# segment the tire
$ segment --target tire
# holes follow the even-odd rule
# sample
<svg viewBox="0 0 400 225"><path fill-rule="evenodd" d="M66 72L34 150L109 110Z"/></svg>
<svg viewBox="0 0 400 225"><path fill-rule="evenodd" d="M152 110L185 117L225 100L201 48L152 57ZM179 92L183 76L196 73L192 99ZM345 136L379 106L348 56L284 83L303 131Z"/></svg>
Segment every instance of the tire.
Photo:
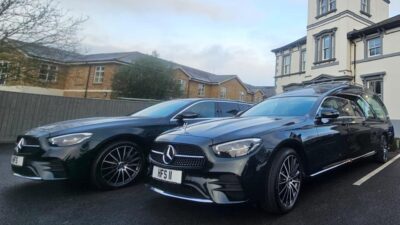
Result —
<svg viewBox="0 0 400 225"><path fill-rule="evenodd" d="M377 161L379 163L386 163L388 160L388 156L389 148L387 138L384 136L382 136L381 139L379 149L376 154L375 157L375 161Z"/></svg>
<svg viewBox="0 0 400 225"><path fill-rule="evenodd" d="M91 181L94 186L102 190L109 190L116 189L128 186L136 182L145 167L145 160L142 148L133 142L127 141L118 141L109 144L100 150L100 152L93 162L91 172Z"/></svg>
<svg viewBox="0 0 400 225"><path fill-rule="evenodd" d="M293 209L298 199L303 180L303 169L301 160L296 151L290 148L283 148L277 152L272 161L271 165L267 171L265 190L264 198L261 204L262 208L268 212L278 214L287 213ZM291 169L287 168L292 165ZM291 194L289 199L289 192ZM289 177L286 175L289 174Z"/></svg>

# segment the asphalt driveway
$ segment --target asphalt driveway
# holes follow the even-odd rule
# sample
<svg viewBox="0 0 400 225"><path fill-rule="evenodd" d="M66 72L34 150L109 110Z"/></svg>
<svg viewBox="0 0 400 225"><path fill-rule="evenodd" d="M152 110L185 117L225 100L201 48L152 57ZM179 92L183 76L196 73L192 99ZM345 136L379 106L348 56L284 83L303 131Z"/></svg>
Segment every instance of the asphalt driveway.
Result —
<svg viewBox="0 0 400 225"><path fill-rule="evenodd" d="M10 157L13 146L0 146L0 224L97 224L175 224L216 224L220 225L229 224L294 224L298 225L327 224L400 224L400 160L396 161L358 187L352 184L380 166L369 160L363 160L311 180L304 186L297 207L290 213L282 216L270 215L249 204L227 206L205 205L170 199L158 195L148 190L143 183L120 190L105 192L100 192L82 184L74 184L67 182L44 182L30 181L12 176L10 168Z"/></svg>

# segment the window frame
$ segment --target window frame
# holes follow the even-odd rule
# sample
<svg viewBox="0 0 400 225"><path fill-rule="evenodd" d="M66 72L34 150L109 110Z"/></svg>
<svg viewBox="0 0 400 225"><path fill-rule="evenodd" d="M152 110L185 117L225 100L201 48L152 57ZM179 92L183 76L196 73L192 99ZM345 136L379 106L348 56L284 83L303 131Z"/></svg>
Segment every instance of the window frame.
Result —
<svg viewBox="0 0 400 225"><path fill-rule="evenodd" d="M201 83L199 83L198 86L198 96L203 97L205 96L205 91L206 89L205 84Z"/></svg>
<svg viewBox="0 0 400 225"><path fill-rule="evenodd" d="M307 59L306 61L307 57L306 59L307 55L307 51L306 49L302 49L300 52L300 72L304 72L306 71L306 67Z"/></svg>
<svg viewBox="0 0 400 225"><path fill-rule="evenodd" d="M282 75L289 75L291 72L291 54L289 53L290 54L283 55L282 58ZM288 61L285 61L285 59L288 59Z"/></svg>
<svg viewBox="0 0 400 225"><path fill-rule="evenodd" d="M186 90L187 83L186 80L180 79L176 80L178 81L179 89L181 92L187 91Z"/></svg>
<svg viewBox="0 0 400 225"><path fill-rule="evenodd" d="M227 92L227 88L225 87L220 87L220 96L218 96L222 99L226 99Z"/></svg>
<svg viewBox="0 0 400 225"><path fill-rule="evenodd" d="M367 58L375 57L379 56L383 54L383 40L382 36L374 36L376 37L371 37L367 39L366 40L366 54ZM379 53L378 51L375 53L377 54L371 55L371 50L377 50L379 49ZM371 45L370 45L372 41L375 41L375 46L371 47ZM379 43L379 45L376 45L376 41L380 42Z"/></svg>
<svg viewBox="0 0 400 225"><path fill-rule="evenodd" d="M333 28L333 29L324 30L319 33L314 35L315 43L315 50L314 65L316 65L324 63L331 63L336 61L336 50L335 52L336 46L336 34L337 28ZM330 42L329 43L329 47L328 49L325 45L326 43L324 42L325 38L329 38ZM330 56L329 58L325 57L325 50L329 50L330 52Z"/></svg>
<svg viewBox="0 0 400 225"><path fill-rule="evenodd" d="M102 84L104 82L105 72L105 66L97 66L96 65L95 70L93 81L93 84Z"/></svg>
<svg viewBox="0 0 400 225"><path fill-rule="evenodd" d="M321 51L322 52L318 53L322 55L320 57L321 61L324 61L332 59L332 48L333 46L332 39L331 35L327 34L326 34L321 37Z"/></svg>
<svg viewBox="0 0 400 225"><path fill-rule="evenodd" d="M240 101L244 102L245 100L245 93L246 92L242 91L238 94L240 94L239 99Z"/></svg>
<svg viewBox="0 0 400 225"><path fill-rule="evenodd" d="M370 17L371 16L370 13L370 8L371 10L370 4L370 0L361 0L360 3L360 12L364 14L365 14Z"/></svg>
<svg viewBox="0 0 400 225"><path fill-rule="evenodd" d="M321 17L325 16L336 11L337 11L337 1L335 0L317 0L317 14L316 19L320 18Z"/></svg>
<svg viewBox="0 0 400 225"><path fill-rule="evenodd" d="M384 88L384 86L383 79L381 79L377 78L379 79L374 79L366 80L365 83L365 87L370 90L382 100L383 100ZM376 83L379 82L380 84L380 89L381 93L376 93ZM371 87L371 83L374 84L372 88Z"/></svg>
<svg viewBox="0 0 400 225"><path fill-rule="evenodd" d="M42 82L47 82L56 83L58 80L58 74L59 70L58 65L45 63L41 63L43 64L40 64L39 73L39 80ZM46 73L42 73L43 66L46 66L46 70L45 68ZM55 79L51 80L48 78L50 77L53 76L54 78ZM42 76L47 77L44 79L42 79ZM51 72L55 72L54 73L52 76ZM56 69L54 70L52 70L52 67Z"/></svg>
<svg viewBox="0 0 400 225"><path fill-rule="evenodd" d="M9 74L10 70L10 62L5 60L0 60L0 85L6 85L6 80Z"/></svg>

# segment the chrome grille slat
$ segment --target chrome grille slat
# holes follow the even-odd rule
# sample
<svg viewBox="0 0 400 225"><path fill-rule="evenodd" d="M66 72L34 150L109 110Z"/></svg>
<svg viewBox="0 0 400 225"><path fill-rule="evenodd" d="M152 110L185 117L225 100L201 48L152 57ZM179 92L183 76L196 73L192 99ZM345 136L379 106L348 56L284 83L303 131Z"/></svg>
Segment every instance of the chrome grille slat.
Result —
<svg viewBox="0 0 400 225"><path fill-rule="evenodd" d="M199 169L203 168L206 162L206 158L202 150L196 146L177 144L173 145L176 150L176 154L174 156L174 160L169 164L165 164L162 158L163 158L164 151L168 148L168 144L160 143L155 145L153 150L151 150L150 158L155 164L167 167L187 169Z"/></svg>

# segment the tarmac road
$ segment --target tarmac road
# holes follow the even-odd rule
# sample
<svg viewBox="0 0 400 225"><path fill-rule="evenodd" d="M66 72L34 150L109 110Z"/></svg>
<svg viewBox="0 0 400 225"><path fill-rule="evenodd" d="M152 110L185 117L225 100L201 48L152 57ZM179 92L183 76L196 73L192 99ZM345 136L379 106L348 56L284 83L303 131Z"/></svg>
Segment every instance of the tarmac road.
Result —
<svg viewBox="0 0 400 225"><path fill-rule="evenodd" d="M360 186L352 185L358 180L380 166L370 160L364 160L320 176L309 181L303 186L299 202L293 211L283 216L270 215L250 204L227 206L200 204L166 198L150 191L142 182L124 189L106 192L97 191L86 185L67 182L38 182L15 177L11 174L10 165L10 158L13 146L4 146L0 147L0 224L82 224L87 225L116 224L214 224L221 225L230 224L251 225L264 224L294 224L298 225L327 224L385 224L400 224L400 160L396 161L371 178Z"/></svg>

